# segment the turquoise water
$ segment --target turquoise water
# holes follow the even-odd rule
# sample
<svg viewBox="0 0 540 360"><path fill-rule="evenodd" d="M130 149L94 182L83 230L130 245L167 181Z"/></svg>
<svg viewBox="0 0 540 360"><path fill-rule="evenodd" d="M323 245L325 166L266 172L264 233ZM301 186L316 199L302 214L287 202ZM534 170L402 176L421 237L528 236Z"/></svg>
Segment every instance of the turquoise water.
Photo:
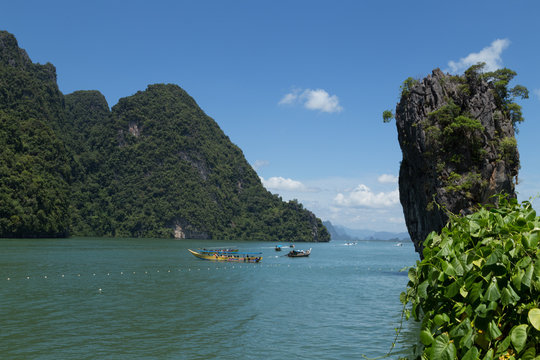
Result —
<svg viewBox="0 0 540 360"><path fill-rule="evenodd" d="M7 359L351 359L380 356L390 349L401 315L400 292L406 288L407 276L400 269L414 264L417 258L411 242L399 247L393 242L359 242L351 247L342 242L295 244L298 249L313 248L310 258L289 258L274 250L275 244L262 242L228 242L154 239L113 239L77 238L54 240L0 240L0 355ZM198 260L186 249L212 246L238 247L243 251L262 251L264 259L259 264L231 264ZM409 343L414 325L406 323L401 343Z"/></svg>

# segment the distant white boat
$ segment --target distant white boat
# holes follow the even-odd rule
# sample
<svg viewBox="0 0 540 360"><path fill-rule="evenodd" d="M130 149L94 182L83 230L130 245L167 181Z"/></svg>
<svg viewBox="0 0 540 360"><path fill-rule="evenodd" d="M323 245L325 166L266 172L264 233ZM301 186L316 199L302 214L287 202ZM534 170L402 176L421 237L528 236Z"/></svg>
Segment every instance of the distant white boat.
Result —
<svg viewBox="0 0 540 360"><path fill-rule="evenodd" d="M396 246L400 247L404 245L400 242L395 245Z"/></svg>
<svg viewBox="0 0 540 360"><path fill-rule="evenodd" d="M346 246L350 246L355 245L358 243L356 242L349 242L345 243Z"/></svg>

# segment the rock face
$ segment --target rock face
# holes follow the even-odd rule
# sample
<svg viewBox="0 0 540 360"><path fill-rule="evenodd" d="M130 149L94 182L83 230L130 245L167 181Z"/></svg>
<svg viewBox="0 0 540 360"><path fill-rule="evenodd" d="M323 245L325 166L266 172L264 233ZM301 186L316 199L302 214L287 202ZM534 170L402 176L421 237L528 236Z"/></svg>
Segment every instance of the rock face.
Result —
<svg viewBox="0 0 540 360"><path fill-rule="evenodd" d="M519 159L512 120L508 110L498 99L493 85L478 76L451 76L437 69L421 81L409 79L403 85L401 99L396 108L396 121L399 142L403 155L399 179L400 198L408 230L417 252L422 253L424 239L432 231L440 231L448 221L448 212L455 214L471 213L476 205L496 201L493 195L503 192L515 198L515 187L519 166Z"/></svg>

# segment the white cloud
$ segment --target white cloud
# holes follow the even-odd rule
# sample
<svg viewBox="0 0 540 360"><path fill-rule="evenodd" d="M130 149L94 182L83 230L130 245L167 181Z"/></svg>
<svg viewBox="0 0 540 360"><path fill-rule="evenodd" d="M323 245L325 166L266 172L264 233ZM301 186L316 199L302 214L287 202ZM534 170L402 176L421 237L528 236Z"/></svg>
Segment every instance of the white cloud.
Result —
<svg viewBox="0 0 540 360"><path fill-rule="evenodd" d="M372 192L366 185L360 184L347 195L340 193L334 198L334 203L339 206L346 207L356 207L379 208L390 207L399 204L399 190L395 190L387 193L383 192L377 193Z"/></svg>
<svg viewBox="0 0 540 360"><path fill-rule="evenodd" d="M268 189L276 190L297 191L308 191L307 187L299 181L294 180L289 178L277 177L271 177L265 180L265 179L261 177L261 180L264 186Z"/></svg>
<svg viewBox="0 0 540 360"><path fill-rule="evenodd" d="M540 101L540 89L534 89L533 91L537 96L539 99Z"/></svg>
<svg viewBox="0 0 540 360"><path fill-rule="evenodd" d="M307 109L312 110L316 110L329 113L340 112L344 109L340 106L338 97L335 95L331 95L326 91L322 89L307 89L303 91L300 89L294 89L293 91L287 94L279 101L278 105L290 105L298 103L302 104Z"/></svg>
<svg viewBox="0 0 540 360"><path fill-rule="evenodd" d="M335 112L339 112L344 109L339 105L339 98L335 95L330 96L325 90L321 89L314 90L308 89L303 92L301 97L305 100L304 106L308 109L313 110L317 110L330 113Z"/></svg>
<svg viewBox="0 0 540 360"><path fill-rule="evenodd" d="M298 98L298 92L297 90L293 90L293 92L287 94L280 100L279 104L282 105L289 104L293 104Z"/></svg>
<svg viewBox="0 0 540 360"><path fill-rule="evenodd" d="M256 171L265 166L269 165L269 161L265 160L256 160L252 165L252 166Z"/></svg>
<svg viewBox="0 0 540 360"><path fill-rule="evenodd" d="M378 182L383 183L397 183L398 181L398 177L388 174L383 174L378 177Z"/></svg>
<svg viewBox="0 0 540 360"><path fill-rule="evenodd" d="M471 66L481 62L486 62L485 71L493 71L502 67L501 53L510 45L510 41L507 39L498 39L493 41L490 46L483 48L479 53L472 53L461 59L457 62L451 60L448 64L452 73L459 73L465 70Z"/></svg>

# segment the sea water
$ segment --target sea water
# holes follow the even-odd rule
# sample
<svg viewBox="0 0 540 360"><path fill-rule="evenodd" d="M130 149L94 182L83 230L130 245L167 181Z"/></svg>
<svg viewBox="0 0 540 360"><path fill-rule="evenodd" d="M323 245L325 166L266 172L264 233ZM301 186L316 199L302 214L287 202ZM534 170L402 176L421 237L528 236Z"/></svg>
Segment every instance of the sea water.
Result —
<svg viewBox="0 0 540 360"><path fill-rule="evenodd" d="M286 256L288 243L283 243L283 252L274 251L276 243L155 239L72 238L68 239L0 239L0 359L344 359L381 356L390 350L400 323L402 308L399 298L408 281L404 267L412 266L418 258L411 243L398 244L386 241L361 241L351 244L339 241L327 243L295 243L296 249L312 249L311 257L291 258ZM245 252L262 252L263 260L259 263L224 263L196 259L187 248L236 247ZM392 358L397 358L414 344L414 325L411 320L405 323Z"/></svg>

